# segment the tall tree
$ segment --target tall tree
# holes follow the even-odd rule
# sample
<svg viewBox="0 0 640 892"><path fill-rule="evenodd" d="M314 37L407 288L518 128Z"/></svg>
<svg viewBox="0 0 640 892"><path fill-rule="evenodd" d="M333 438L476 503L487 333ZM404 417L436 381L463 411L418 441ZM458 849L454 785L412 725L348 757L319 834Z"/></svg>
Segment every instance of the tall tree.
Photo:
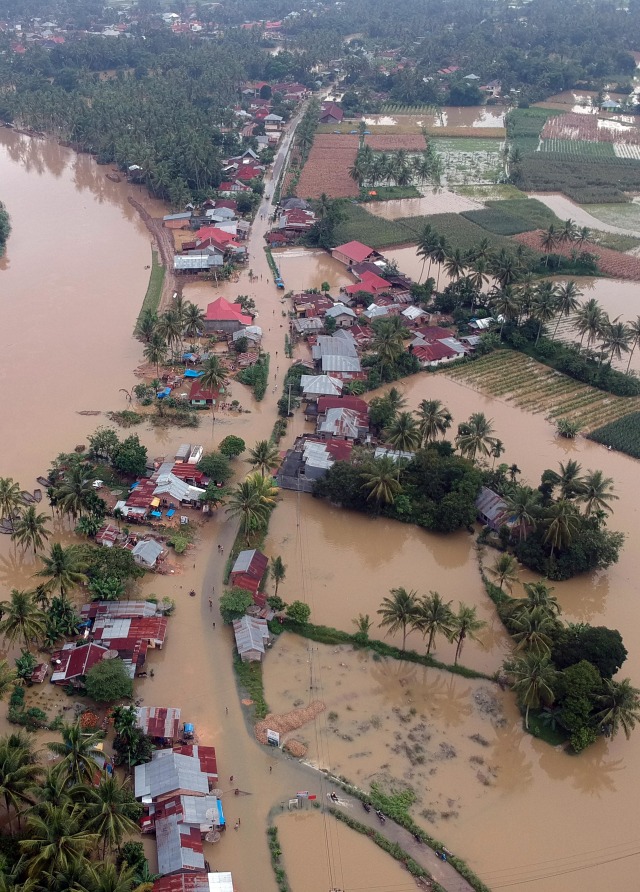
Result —
<svg viewBox="0 0 640 892"><path fill-rule="evenodd" d="M604 689L599 701L600 710L596 713L595 718L599 727L614 736L622 729L628 739L637 722L640 721L640 690L632 686L629 678L618 681L611 679L604 679L603 684Z"/></svg>
<svg viewBox="0 0 640 892"><path fill-rule="evenodd" d="M510 593L514 584L518 581L518 562L513 556L507 553L503 553L497 558L492 567L487 568L487 574L498 584L501 592L505 586Z"/></svg>
<svg viewBox="0 0 640 892"><path fill-rule="evenodd" d="M277 597L280 582L284 581L286 574L286 568L280 556L271 557L270 568L271 576L275 584L275 594Z"/></svg>
<svg viewBox="0 0 640 892"><path fill-rule="evenodd" d="M391 598L385 596L377 612L382 618L379 623L379 627L388 629L387 634L394 634L402 629L402 650L405 651L407 627L413 624L418 614L418 604L417 593L413 590L409 592L402 586L391 590Z"/></svg>
<svg viewBox="0 0 640 892"><path fill-rule="evenodd" d="M12 521L14 515L23 505L20 488L19 484L9 477L0 477L0 521L6 520Z"/></svg>
<svg viewBox="0 0 640 892"><path fill-rule="evenodd" d="M462 455L474 461L478 454L486 456L491 455L496 443L492 421L487 419L484 413L479 412L471 415L468 421L461 423L458 427L458 431L455 441Z"/></svg>
<svg viewBox="0 0 640 892"><path fill-rule="evenodd" d="M478 640L477 633L486 627L487 623L477 618L477 607L466 605L460 602L458 612L452 616L451 631L449 634L449 640L457 643L455 654L454 665L457 665L465 640L468 638L472 640Z"/></svg>
<svg viewBox="0 0 640 892"><path fill-rule="evenodd" d="M453 615L451 609L451 601L445 602L438 592L431 591L428 595L421 597L417 603L416 616L412 623L424 636L428 636L427 655L430 654L437 634L450 635L452 630Z"/></svg>
<svg viewBox="0 0 640 892"><path fill-rule="evenodd" d="M259 471L263 477L267 474L270 474L280 463L280 458L277 446L269 440L265 439L257 442L253 449L249 450L247 462Z"/></svg>
<svg viewBox="0 0 640 892"><path fill-rule="evenodd" d="M49 556L42 556L43 568L34 575L45 579L44 588L50 592L59 589L63 601L71 589L88 581L86 574L87 562L85 555L79 547L74 545L64 547L59 543L51 544Z"/></svg>
<svg viewBox="0 0 640 892"><path fill-rule="evenodd" d="M389 456L384 456L379 459L370 462L362 469L361 476L363 481L362 488L368 491L367 500L373 499L379 507L385 504L393 504L395 497L401 492L401 486L397 478L397 468L395 462Z"/></svg>
<svg viewBox="0 0 640 892"><path fill-rule="evenodd" d="M557 623L547 610L542 607L534 607L529 610L520 610L511 617L511 633L516 645L516 650L528 652L541 656L550 654L554 631L557 627Z"/></svg>
<svg viewBox="0 0 640 892"><path fill-rule="evenodd" d="M107 852L119 848L124 838L137 833L139 829L136 822L142 811L126 781L121 781L113 775L102 779L97 787L81 784L71 791L71 797L81 804L85 812L85 830L97 834L102 844L102 858L105 859Z"/></svg>
<svg viewBox="0 0 640 892"><path fill-rule="evenodd" d="M31 505L24 509L14 521L11 538L25 550L29 547L33 548L34 556L44 548L45 542L51 534L47 524L51 517L43 513L38 513L35 506Z"/></svg>
<svg viewBox="0 0 640 892"><path fill-rule="evenodd" d="M574 280L561 283L557 288L558 321L554 330L554 338L555 338L561 319L569 317L577 311L580 305L579 298L583 295Z"/></svg>
<svg viewBox="0 0 640 892"><path fill-rule="evenodd" d="M393 449L403 452L412 452L419 448L421 440L419 426L411 412L404 411L399 413L393 421L385 430L383 434L385 442L390 445Z"/></svg>
<svg viewBox="0 0 640 892"><path fill-rule="evenodd" d="M12 645L19 641L29 650L33 641L43 641L45 634L45 615L36 605L32 594L26 591L11 589L10 600L1 602L2 619L0 623L0 633L7 642Z"/></svg>
<svg viewBox="0 0 640 892"><path fill-rule="evenodd" d="M570 544L579 526L578 511L574 504L564 498L552 504L546 517L546 532L543 540L551 546L551 556L557 550Z"/></svg>
<svg viewBox="0 0 640 892"><path fill-rule="evenodd" d="M28 877L54 876L69 873L72 867L88 855L97 842L97 834L89 832L85 826L84 811L80 805L57 805L46 802L29 814L24 838L20 842L20 847L25 859L26 872Z"/></svg>
<svg viewBox="0 0 640 892"><path fill-rule="evenodd" d="M548 656L529 652L519 658L506 663L505 668L511 678L511 686L517 696L519 702L525 709L525 727L528 731L529 712L531 708L538 709L542 706L548 706L553 703L555 696L553 688L557 674Z"/></svg>
<svg viewBox="0 0 640 892"><path fill-rule="evenodd" d="M232 518L240 520L240 528L248 545L252 534L261 529L265 528L271 511L275 505L278 488L274 486L272 478L263 478L259 472L253 472L243 481L237 484L236 489L231 493L226 511Z"/></svg>
<svg viewBox="0 0 640 892"><path fill-rule="evenodd" d="M426 446L429 442L434 441L440 436L444 436L447 430L451 425L452 417L448 409L437 399L421 400L421 402L418 407L418 423L422 446Z"/></svg>
<svg viewBox="0 0 640 892"><path fill-rule="evenodd" d="M613 509L609 503L619 498L613 491L613 479L609 477L604 477L602 470L589 470L586 476L582 478L578 501L585 505L585 516L590 516L594 512L600 512L611 513Z"/></svg>
<svg viewBox="0 0 640 892"><path fill-rule="evenodd" d="M100 732L85 732L77 721L76 723L64 725L60 731L62 740L47 742L47 748L55 755L62 758L58 768L67 778L68 782L71 786L91 782L98 768L95 758L103 753L99 745L104 735Z"/></svg>

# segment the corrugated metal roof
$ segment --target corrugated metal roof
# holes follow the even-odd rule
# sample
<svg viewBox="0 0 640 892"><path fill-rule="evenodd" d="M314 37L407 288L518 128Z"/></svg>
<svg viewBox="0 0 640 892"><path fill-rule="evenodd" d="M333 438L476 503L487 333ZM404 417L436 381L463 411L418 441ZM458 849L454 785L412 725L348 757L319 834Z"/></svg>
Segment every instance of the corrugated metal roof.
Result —
<svg viewBox="0 0 640 892"><path fill-rule="evenodd" d="M320 335L312 349L312 354L314 359L318 359L325 355L334 355L353 357L357 357L357 350L354 341L340 337L332 337Z"/></svg>
<svg viewBox="0 0 640 892"><path fill-rule="evenodd" d="M209 892L234 892L232 878L232 874L229 872L220 872L216 873L208 873Z"/></svg>
<svg viewBox="0 0 640 892"><path fill-rule="evenodd" d="M146 734L152 737L158 737L170 739L176 739L179 734L179 729L181 717L181 712L180 708L165 707L137 707L137 723L139 728Z"/></svg>
<svg viewBox="0 0 640 892"><path fill-rule="evenodd" d="M302 375L300 382L304 394L338 396L341 394L343 385L341 381L326 375L313 376L309 375Z"/></svg>
<svg viewBox="0 0 640 892"><path fill-rule="evenodd" d="M138 558L149 566L153 566L156 562L159 556L164 552L164 548L160 544L153 540L142 540L136 544L132 552L133 556Z"/></svg>
<svg viewBox="0 0 640 892"><path fill-rule="evenodd" d="M184 869L193 870L204 870L205 864L200 831L195 828L188 827L181 823L179 815L175 814L156 821L155 827L158 859L158 871L164 875L174 873Z"/></svg>
<svg viewBox="0 0 640 892"><path fill-rule="evenodd" d="M151 762L135 767L135 798L147 797L156 798L172 791L182 790L205 794L209 792L209 786L207 776L201 770L200 763L197 758L178 754L171 751L155 751Z"/></svg>
<svg viewBox="0 0 640 892"><path fill-rule="evenodd" d="M269 637L268 627L266 621L258 618L244 615L242 618L233 622L234 631L238 652L240 655L256 649L259 653L265 653L265 642Z"/></svg>
<svg viewBox="0 0 640 892"><path fill-rule="evenodd" d="M322 372L357 372L361 371L361 364L357 357L334 355L322 355Z"/></svg>
<svg viewBox="0 0 640 892"><path fill-rule="evenodd" d="M501 524L506 518L505 512L507 508L507 504L498 494L483 486L475 503L478 514L487 519L490 524Z"/></svg>
<svg viewBox="0 0 640 892"><path fill-rule="evenodd" d="M121 618L154 617L159 613L158 605L152 602L146 601L99 601L83 605L81 609L81 615L83 619L99 617L117 617Z"/></svg>

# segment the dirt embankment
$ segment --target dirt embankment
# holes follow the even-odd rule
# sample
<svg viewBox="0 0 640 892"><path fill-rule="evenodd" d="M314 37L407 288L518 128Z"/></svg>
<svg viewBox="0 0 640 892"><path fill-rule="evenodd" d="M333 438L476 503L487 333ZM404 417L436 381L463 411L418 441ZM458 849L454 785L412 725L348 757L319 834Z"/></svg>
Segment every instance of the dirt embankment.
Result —
<svg viewBox="0 0 640 892"><path fill-rule="evenodd" d="M169 306L176 288L176 282L173 267L174 245L172 233L163 227L162 220L152 217L146 209L135 199L129 196L128 201L136 209L152 236L158 252L160 262L165 270L165 274L162 292L158 309L159 313L164 312Z"/></svg>
<svg viewBox="0 0 640 892"><path fill-rule="evenodd" d="M268 745L267 729L280 733L281 738L298 729L308 722L313 720L326 709L326 705L321 700L314 700L307 707L295 709L285 714L269 714L255 725L255 735L258 742L264 745ZM293 738L288 738L284 745L292 755L301 759L306 753L307 749L305 745Z"/></svg>

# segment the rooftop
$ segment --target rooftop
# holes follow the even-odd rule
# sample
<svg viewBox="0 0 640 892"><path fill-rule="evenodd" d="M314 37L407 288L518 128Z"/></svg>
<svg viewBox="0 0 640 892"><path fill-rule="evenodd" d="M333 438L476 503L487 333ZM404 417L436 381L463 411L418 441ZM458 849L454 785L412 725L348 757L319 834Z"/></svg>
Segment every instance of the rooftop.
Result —
<svg viewBox="0 0 640 892"><path fill-rule="evenodd" d="M334 248L333 251L342 254L354 262L359 263L364 261L373 253L375 253L373 249L357 241L350 241Z"/></svg>

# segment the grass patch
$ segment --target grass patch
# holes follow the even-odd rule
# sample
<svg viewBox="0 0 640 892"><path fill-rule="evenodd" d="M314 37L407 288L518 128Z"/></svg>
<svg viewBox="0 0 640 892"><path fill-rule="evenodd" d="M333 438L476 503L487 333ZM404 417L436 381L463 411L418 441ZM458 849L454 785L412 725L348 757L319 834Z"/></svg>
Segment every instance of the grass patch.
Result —
<svg viewBox="0 0 640 892"><path fill-rule="evenodd" d="M591 240L602 247L623 252L628 252L640 245L640 238L630 235L613 233L597 230L591 230Z"/></svg>
<svg viewBox="0 0 640 892"><path fill-rule="evenodd" d="M488 207L511 215L524 221L527 225L527 230L546 229L551 225L558 227L563 223L552 210L539 200L531 198L521 198L519 199L509 199L501 201L487 201Z"/></svg>
<svg viewBox="0 0 640 892"><path fill-rule="evenodd" d="M376 195L365 194L362 200L365 202L376 201L383 201L397 199L416 198L420 198L421 194L415 186L411 185L407 186L375 186Z"/></svg>
<svg viewBox="0 0 640 892"><path fill-rule="evenodd" d="M594 441L636 458L640 458L640 412L634 412L602 426L589 433L588 438Z"/></svg>
<svg viewBox="0 0 640 892"><path fill-rule="evenodd" d="M500 201L512 199L526 199L526 194L514 186L505 184L477 184L475 185L461 185L455 187L455 192L459 194L482 202L495 201Z"/></svg>
<svg viewBox="0 0 640 892"><path fill-rule="evenodd" d="M503 248L512 253L515 251L515 245L509 238L492 233L483 228L460 214L449 213L409 218L402 218L396 222L410 229L415 233L413 241L416 242L425 225L430 224L439 235L443 235L452 247L466 250L478 244L484 239L488 241L492 249L498 251Z"/></svg>
<svg viewBox="0 0 640 892"><path fill-rule="evenodd" d="M417 237L414 228L408 228L400 222L371 215L361 204L349 203L344 208L346 219L336 227L335 234L336 243L341 244L353 240L361 241L375 248L388 247L392 245L408 244L416 241Z"/></svg>
<svg viewBox="0 0 640 892"><path fill-rule="evenodd" d="M163 287L165 274L165 268L159 264L158 253L156 250L152 250L152 260L151 269L148 286L136 324L136 328L143 314L148 310L152 312L157 312L159 305Z"/></svg>
<svg viewBox="0 0 640 892"><path fill-rule="evenodd" d="M586 205L584 209L597 219L607 224L640 232L640 204L633 202L626 202L624 203L598 204Z"/></svg>
<svg viewBox="0 0 640 892"><path fill-rule="evenodd" d="M107 413L108 419L113 422L124 428L126 428L140 424L148 419L148 416L131 410L123 410L121 411L111 411Z"/></svg>
<svg viewBox="0 0 640 892"><path fill-rule="evenodd" d="M462 212L461 216L480 226L484 229L495 234L507 236L514 235L522 232L529 231L534 227L524 219L497 208L491 207L483 209ZM496 204L503 204L506 202L499 202Z"/></svg>
<svg viewBox="0 0 640 892"><path fill-rule="evenodd" d="M562 732L559 728L555 728L542 718L543 714L539 712L530 711L528 722L529 725L528 730L531 735L543 741L552 746L557 746L565 744L569 740L569 735Z"/></svg>
<svg viewBox="0 0 640 892"><path fill-rule="evenodd" d="M262 664L259 662L242 662L238 654L235 652L233 665L241 692L246 694L254 703L253 707L254 713L256 719L262 719L267 715L269 711L264 692L264 685L262 671Z"/></svg>

